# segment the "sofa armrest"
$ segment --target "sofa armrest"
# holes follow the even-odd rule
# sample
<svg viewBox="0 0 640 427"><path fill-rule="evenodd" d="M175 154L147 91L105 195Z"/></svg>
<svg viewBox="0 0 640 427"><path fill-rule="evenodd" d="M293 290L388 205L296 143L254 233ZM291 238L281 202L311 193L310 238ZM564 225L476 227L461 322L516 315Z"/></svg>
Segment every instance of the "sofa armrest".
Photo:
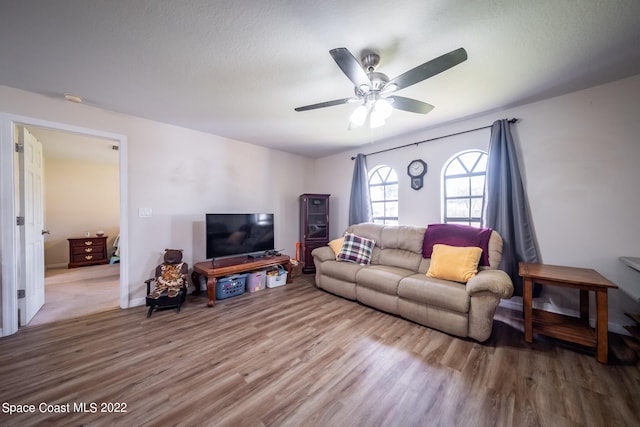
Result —
<svg viewBox="0 0 640 427"><path fill-rule="evenodd" d="M336 259L336 255L332 248L328 246L323 246L314 249L311 253L314 258L318 261L322 262Z"/></svg>
<svg viewBox="0 0 640 427"><path fill-rule="evenodd" d="M487 270L482 270L467 282L466 286L467 292L471 295L481 292L488 291L497 294L500 298L507 299L511 297L514 291L512 280L504 271L495 269L485 269Z"/></svg>

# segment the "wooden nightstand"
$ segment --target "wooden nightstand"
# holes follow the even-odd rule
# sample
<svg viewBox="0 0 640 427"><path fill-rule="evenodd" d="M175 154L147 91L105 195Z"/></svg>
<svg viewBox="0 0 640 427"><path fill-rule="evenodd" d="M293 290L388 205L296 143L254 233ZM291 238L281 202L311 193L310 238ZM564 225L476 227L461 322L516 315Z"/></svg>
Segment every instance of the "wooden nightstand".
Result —
<svg viewBox="0 0 640 427"><path fill-rule="evenodd" d="M107 236L103 236L101 237L92 237L68 238L69 244L69 261L68 268L102 264L108 264L109 260L107 254Z"/></svg>

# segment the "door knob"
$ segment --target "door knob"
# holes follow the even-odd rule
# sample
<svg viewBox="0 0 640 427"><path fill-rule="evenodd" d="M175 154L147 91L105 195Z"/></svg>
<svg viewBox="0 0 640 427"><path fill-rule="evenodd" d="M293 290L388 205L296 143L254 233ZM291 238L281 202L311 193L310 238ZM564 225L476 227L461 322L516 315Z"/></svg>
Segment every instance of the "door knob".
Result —
<svg viewBox="0 0 640 427"><path fill-rule="evenodd" d="M41 233L42 235L49 234L50 234L50 231L48 230L42 230Z"/></svg>

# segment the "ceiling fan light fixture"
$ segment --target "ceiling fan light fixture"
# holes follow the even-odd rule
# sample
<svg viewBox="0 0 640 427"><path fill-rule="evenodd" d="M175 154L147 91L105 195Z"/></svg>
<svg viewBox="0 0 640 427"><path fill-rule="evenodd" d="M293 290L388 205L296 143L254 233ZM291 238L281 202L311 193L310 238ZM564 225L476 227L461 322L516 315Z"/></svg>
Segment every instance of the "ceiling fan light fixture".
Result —
<svg viewBox="0 0 640 427"><path fill-rule="evenodd" d="M350 117L350 121L353 126L355 127L359 127L363 125L366 119L368 112L368 108L364 105L360 105L353 111Z"/></svg>
<svg viewBox="0 0 640 427"><path fill-rule="evenodd" d="M377 115L381 116L383 120L388 118L392 114L393 108L388 100L380 98L375 101L374 107L374 111Z"/></svg>
<svg viewBox="0 0 640 427"><path fill-rule="evenodd" d="M385 118L379 113L374 110L375 111L371 111L369 124L371 129L377 128L385 125Z"/></svg>
<svg viewBox="0 0 640 427"><path fill-rule="evenodd" d="M360 91L362 91L364 93L368 93L370 90L370 86L366 84L363 84L359 86Z"/></svg>

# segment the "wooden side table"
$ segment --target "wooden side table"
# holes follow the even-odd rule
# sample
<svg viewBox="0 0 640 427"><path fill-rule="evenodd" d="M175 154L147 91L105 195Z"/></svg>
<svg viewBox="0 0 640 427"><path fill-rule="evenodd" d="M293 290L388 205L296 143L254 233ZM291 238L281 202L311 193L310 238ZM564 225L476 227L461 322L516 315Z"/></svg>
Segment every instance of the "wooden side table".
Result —
<svg viewBox="0 0 640 427"><path fill-rule="evenodd" d="M608 363L608 289L618 289L618 286L608 280L592 269L548 265L520 262L519 267L519 274L524 280L524 293L523 297L525 330L525 341L529 343L533 342L533 332L560 339L596 349L596 357L598 361L604 364ZM580 317L567 316L532 308L534 282L544 285L572 288L580 290ZM589 324L589 291L595 292L596 300L596 326L595 333Z"/></svg>

